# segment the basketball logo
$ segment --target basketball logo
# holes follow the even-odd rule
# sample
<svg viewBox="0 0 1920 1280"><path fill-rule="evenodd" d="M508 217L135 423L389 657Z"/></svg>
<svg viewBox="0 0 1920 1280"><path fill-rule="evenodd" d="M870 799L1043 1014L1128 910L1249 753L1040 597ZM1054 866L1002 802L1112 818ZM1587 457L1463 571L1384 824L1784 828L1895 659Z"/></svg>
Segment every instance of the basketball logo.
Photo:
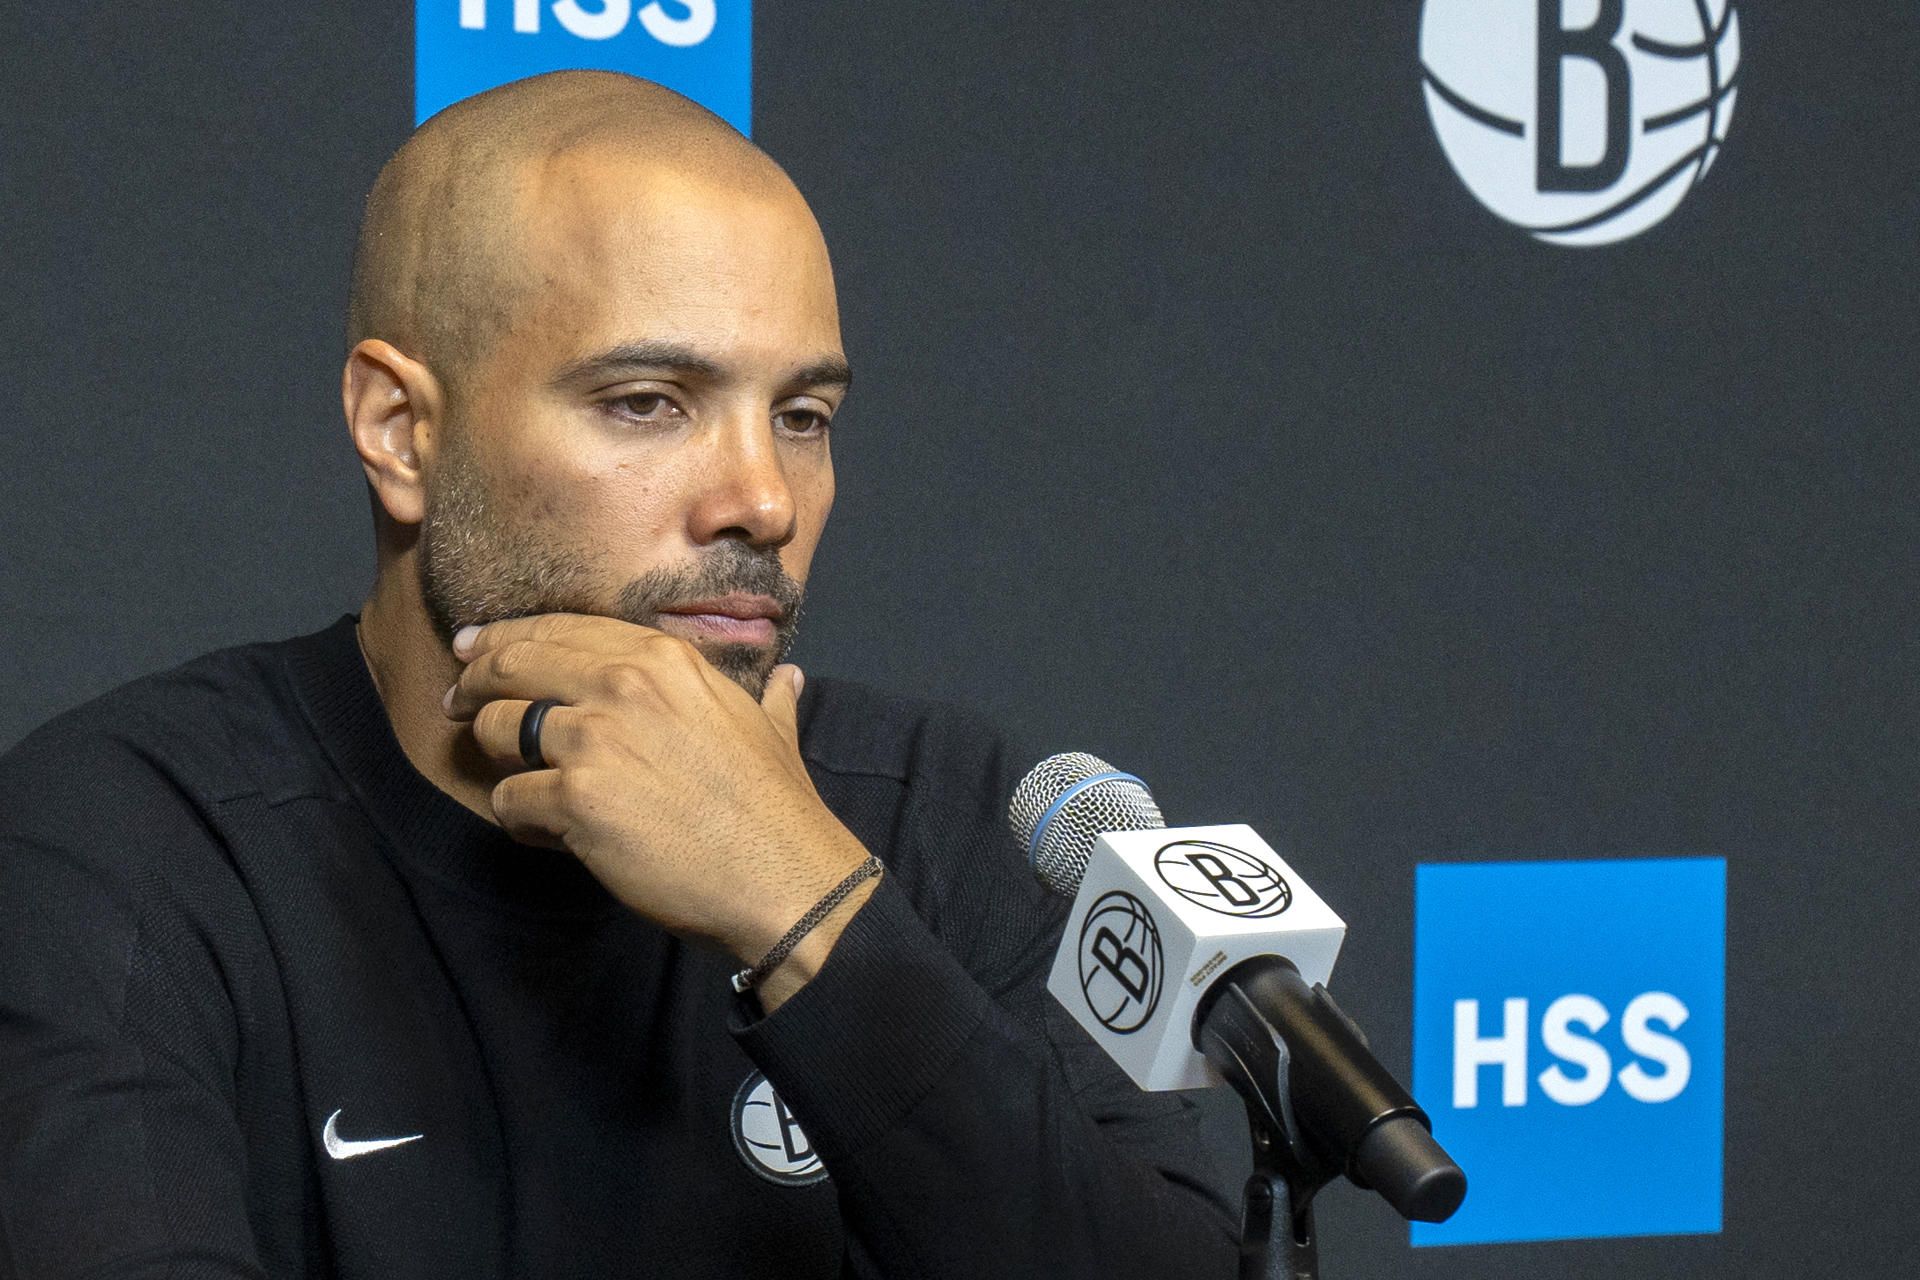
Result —
<svg viewBox="0 0 1920 1280"><path fill-rule="evenodd" d="M1425 100L1436 135L1454 171L1475 197L1494 214L1552 244L1588 246L1612 243L1637 235L1669 215L1708 172L1725 140L1733 112L1740 52L1739 24L1730 0L1425 0L1419 33Z"/></svg>
<svg viewBox="0 0 1920 1280"><path fill-rule="evenodd" d="M1164 963L1160 933L1146 904L1124 890L1106 892L1091 905L1082 924L1079 941L1079 970L1081 990L1088 1007L1101 1025L1118 1034L1128 1034L1145 1025L1153 1016L1161 991Z"/></svg>
<svg viewBox="0 0 1920 1280"><path fill-rule="evenodd" d="M827 1178L828 1172L795 1118L767 1080L757 1069L749 1074L736 1091L731 1108L731 1130L735 1149L750 1170L775 1185L794 1187L811 1185Z"/></svg>
<svg viewBox="0 0 1920 1280"><path fill-rule="evenodd" d="M1185 840L1165 844L1155 856L1155 868L1162 881L1186 900L1217 913L1244 918L1267 918L1283 914L1292 903L1292 890L1278 870L1256 855L1215 841Z"/></svg>

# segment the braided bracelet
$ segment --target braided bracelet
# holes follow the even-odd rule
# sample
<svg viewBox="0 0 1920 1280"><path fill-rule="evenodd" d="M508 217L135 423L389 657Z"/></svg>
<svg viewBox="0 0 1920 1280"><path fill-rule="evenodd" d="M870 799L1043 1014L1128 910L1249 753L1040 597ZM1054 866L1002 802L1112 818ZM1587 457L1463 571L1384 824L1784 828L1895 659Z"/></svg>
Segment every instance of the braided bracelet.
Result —
<svg viewBox="0 0 1920 1280"><path fill-rule="evenodd" d="M804 938L860 885L883 870L882 862L870 853L867 858L795 923L779 941L756 964L733 975L731 982L735 992L743 994L749 991L784 961Z"/></svg>

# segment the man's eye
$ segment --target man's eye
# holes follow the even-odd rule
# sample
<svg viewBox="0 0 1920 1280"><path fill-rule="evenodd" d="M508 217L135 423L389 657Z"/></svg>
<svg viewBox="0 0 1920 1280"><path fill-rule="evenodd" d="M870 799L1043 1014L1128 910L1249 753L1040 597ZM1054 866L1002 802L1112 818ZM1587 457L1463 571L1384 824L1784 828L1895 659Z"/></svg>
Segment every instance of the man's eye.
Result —
<svg viewBox="0 0 1920 1280"><path fill-rule="evenodd" d="M655 420L670 416L678 411L677 406L664 394L649 392L639 392L613 399L607 402L619 412L620 416L632 419Z"/></svg>
<svg viewBox="0 0 1920 1280"><path fill-rule="evenodd" d="M788 431L802 435L822 434L828 429L831 420L827 414L812 409L792 409L778 415L783 425Z"/></svg>

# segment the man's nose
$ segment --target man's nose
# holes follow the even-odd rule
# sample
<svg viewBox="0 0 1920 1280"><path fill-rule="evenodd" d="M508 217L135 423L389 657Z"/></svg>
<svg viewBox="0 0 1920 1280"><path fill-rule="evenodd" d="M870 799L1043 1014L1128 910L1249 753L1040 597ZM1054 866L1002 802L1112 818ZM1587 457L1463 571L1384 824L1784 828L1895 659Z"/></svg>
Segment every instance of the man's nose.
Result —
<svg viewBox="0 0 1920 1280"><path fill-rule="evenodd" d="M714 428L708 440L709 456L703 460L701 481L688 514L690 538L699 546L729 537L759 546L781 547L794 536L797 510L769 416L763 411L735 413Z"/></svg>

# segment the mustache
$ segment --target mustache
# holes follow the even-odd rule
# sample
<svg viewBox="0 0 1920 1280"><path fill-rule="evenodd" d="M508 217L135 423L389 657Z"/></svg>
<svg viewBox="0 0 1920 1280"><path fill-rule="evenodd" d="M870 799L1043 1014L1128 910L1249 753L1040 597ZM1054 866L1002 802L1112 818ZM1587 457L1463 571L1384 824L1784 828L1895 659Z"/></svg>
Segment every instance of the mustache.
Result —
<svg viewBox="0 0 1920 1280"><path fill-rule="evenodd" d="M691 567L656 568L627 584L618 595L613 615L638 625L655 626L662 611L735 593L762 595L772 600L779 611L773 622L778 632L789 634L796 628L804 594L803 586L784 571L776 552L756 551L738 543L724 543Z"/></svg>

